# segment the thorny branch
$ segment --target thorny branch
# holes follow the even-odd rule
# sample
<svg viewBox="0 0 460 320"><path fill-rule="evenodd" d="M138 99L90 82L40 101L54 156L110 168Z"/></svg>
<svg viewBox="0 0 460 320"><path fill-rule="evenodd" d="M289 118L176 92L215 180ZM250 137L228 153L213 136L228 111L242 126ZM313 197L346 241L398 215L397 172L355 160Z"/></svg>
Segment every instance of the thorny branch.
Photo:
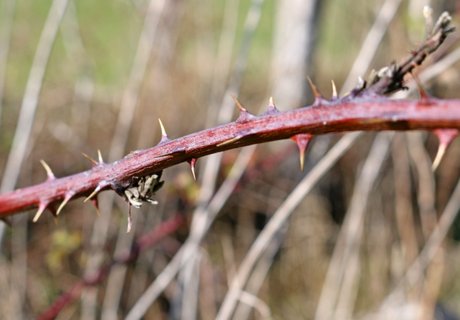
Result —
<svg viewBox="0 0 460 320"><path fill-rule="evenodd" d="M44 210L48 209L54 214L58 214L68 201L84 196L97 201L97 193L110 188L123 195L128 188L132 190L133 182L142 177L155 174L168 167L187 161L193 166L198 158L214 153L244 146L276 140L291 138L297 142L302 155L311 136L320 134L362 130L366 131L389 130L412 130L421 129L434 131L440 138L443 149L456 136L460 127L460 100L441 100L427 97L423 92L419 100L390 100L383 95L404 89L404 77L424 61L427 56L438 48L453 29L450 25L451 17L444 13L440 18L427 38L406 60L399 64L393 63L388 67L383 68L371 78L369 87L364 81L343 98L335 95L329 100L324 98L313 84L312 88L316 98L314 103L310 106L284 112L278 111L271 99L266 112L258 116L250 114L244 107L237 103L240 113L236 121L192 134L173 140L169 139L162 126L162 139L156 147L132 152L120 160L112 163L104 163L101 156L91 170L61 178L56 178L47 165L48 179L42 183L0 195L0 217L2 218L30 208L39 207L34 222ZM59 208L55 210L57 202L61 202Z"/></svg>

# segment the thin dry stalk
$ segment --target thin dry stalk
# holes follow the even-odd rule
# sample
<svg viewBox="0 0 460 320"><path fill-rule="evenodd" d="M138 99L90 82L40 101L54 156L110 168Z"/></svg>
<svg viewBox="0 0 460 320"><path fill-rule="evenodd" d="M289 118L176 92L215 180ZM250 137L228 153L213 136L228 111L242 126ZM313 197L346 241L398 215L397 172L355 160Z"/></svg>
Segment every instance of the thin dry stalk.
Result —
<svg viewBox="0 0 460 320"><path fill-rule="evenodd" d="M398 134L394 139L392 155L394 183L395 205L395 215L402 255L404 259L404 269L417 257L418 247L414 220L413 215L414 212L411 200L411 179L409 161L409 156L407 148L406 136L402 134Z"/></svg>
<svg viewBox="0 0 460 320"><path fill-rule="evenodd" d="M365 74L377 52L383 37L385 34L391 21L392 21L401 2L401 0L386 0L380 9L378 14L361 47L360 51L355 59L352 67L344 83L340 92L343 94L352 88L357 78Z"/></svg>
<svg viewBox="0 0 460 320"><path fill-rule="evenodd" d="M330 318L329 311L333 312L332 318L343 319L348 319L352 317L358 288L360 264L360 250L364 227L364 221L367 206L371 192L386 158L393 134L379 134L375 140L358 178L352 195L351 202L334 251L328 271L316 314L316 319L323 319Z"/></svg>
<svg viewBox="0 0 460 320"><path fill-rule="evenodd" d="M51 6L43 29L39 40L30 71L21 107L16 129L11 148L4 171L0 188L1 194L13 190L17 182L22 164L24 162L27 150L30 145L30 137L33 125L44 76L46 70L53 45L55 41L58 29L64 15L69 0L54 0ZM5 225L2 221L0 224L0 244L3 238Z"/></svg>
<svg viewBox="0 0 460 320"><path fill-rule="evenodd" d="M157 28L165 6L166 1L162 0L158 1L151 0L149 4L144 21L144 25L140 35L132 67L126 87L123 96L120 108L115 132L112 141L109 154L109 160L114 161L123 155L126 145L140 93L141 85L143 81L156 35ZM102 211L94 226L90 242L90 246L94 248L98 248L102 247L106 240L111 219L113 204L113 195L112 197L104 198L105 202L101 204ZM96 319L96 314L97 288L91 288L90 290L86 290L82 296L82 319ZM88 260L85 270L85 276L89 276L97 271L102 262L102 253L89 250L89 252L94 252ZM107 302L103 305L112 305L112 303Z"/></svg>
<svg viewBox="0 0 460 320"><path fill-rule="evenodd" d="M408 139L409 153L411 157L413 166L416 172L417 180L418 178L417 197L418 207L420 211L420 215L422 226L422 230L426 239L430 235L437 222L437 215L435 207L435 181L433 173L431 160L424 146L422 134L418 133L413 133L408 135Z"/></svg>
<svg viewBox="0 0 460 320"><path fill-rule="evenodd" d="M2 179L0 189L2 193L13 190L18 180L22 165L26 157L27 151L31 146L31 134L35 118L35 115L46 69L48 65L50 54L56 38L57 33L68 4L68 0L55 0L51 5L36 50L27 82L14 137ZM11 315L20 318L24 318L24 307L27 287L26 283L27 275L27 224L25 219L18 219L14 224L15 231L12 237L12 250L13 254L11 264L11 282L10 286L11 310ZM0 244L2 243L5 227L4 223L0 221Z"/></svg>
<svg viewBox="0 0 460 320"><path fill-rule="evenodd" d="M10 42L12 33L12 27L14 19L14 15L16 6L16 0L7 0L3 1L1 21L2 21L0 28L0 123L1 123L3 112L4 95L6 75L6 69L8 58L10 46Z"/></svg>
<svg viewBox="0 0 460 320"><path fill-rule="evenodd" d="M230 98L238 95L241 84L242 77L246 68L249 51L251 46L255 31L260 22L261 11L264 0L252 0L245 22L242 44L237 56L234 69L219 109L218 123L222 123L230 121L234 110L234 103ZM212 222L212 213L208 212L206 207L211 199L215 188L217 176L223 154L216 154L206 159L200 193L198 200L199 204L193 214L193 219L189 236L192 240L193 238L202 239L208 227ZM197 315L197 304L193 300L198 294L198 282L199 277L191 272L190 269L197 264L192 261L196 255L190 253L191 259L184 265L182 281L183 290L182 301L182 316L193 320ZM241 171L240 176L246 167L240 167ZM247 150L254 150L253 147ZM246 158L245 154L242 158Z"/></svg>
<svg viewBox="0 0 460 320"><path fill-rule="evenodd" d="M332 166L352 145L360 135L359 133L351 133L342 138L302 180L292 192L281 206L275 212L269 222L262 231L251 247L240 266L237 274L234 278L231 284L217 316L217 319L221 320L228 319L232 316L244 286L249 278L254 267L260 257L274 236L278 231L286 222L296 207L311 190L318 181Z"/></svg>
<svg viewBox="0 0 460 320"><path fill-rule="evenodd" d="M126 319L138 319L143 316L149 307L159 296L171 282L180 270L188 261L194 252L199 249L199 244L224 204L230 195L240 178L253 152L253 147L249 147L241 152L230 172L228 177L221 186L212 199L206 209L209 216L207 223L198 235L202 238L191 238L190 236L181 248L170 262L156 278L154 282L150 285L129 312Z"/></svg>

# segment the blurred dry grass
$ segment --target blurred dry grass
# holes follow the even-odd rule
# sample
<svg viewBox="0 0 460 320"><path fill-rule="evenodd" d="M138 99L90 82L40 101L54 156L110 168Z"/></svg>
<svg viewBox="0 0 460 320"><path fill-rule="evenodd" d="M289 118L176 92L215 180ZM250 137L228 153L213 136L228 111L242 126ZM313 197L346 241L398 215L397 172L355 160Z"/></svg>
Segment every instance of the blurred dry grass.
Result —
<svg viewBox="0 0 460 320"><path fill-rule="evenodd" d="M134 213L136 227L132 234L125 234L127 205L118 198L111 207L111 195L102 194L101 217L96 216L94 208L77 200L69 204L57 220L46 214L36 225L31 223L31 212L14 219L25 223L5 230L0 269L0 308L3 318L31 318L47 308L58 295L82 278L92 255L100 251L105 260L129 245L130 237L143 234L177 211L188 215L190 224L166 239L156 248L142 254L116 283L122 294L114 307L107 300L107 282L103 282L93 296L95 307L82 300L66 308L59 318L123 318L154 279L161 273L187 237L193 218L191 214L200 203L201 181L194 183L185 164L164 171L165 187L158 193L159 207L144 207ZM17 187L38 183L46 178L38 160L45 159L58 177L88 169L90 164L80 153L95 155L98 148L107 158L113 147L118 115L128 84L149 1L101 1L81 0L69 3L47 66L30 140ZM127 128L126 143L118 142L124 153L153 145L161 138L156 119L161 118L172 139L217 123L216 116L223 100L229 98L225 88L230 82L245 33L244 21L252 1L175 1L167 2L159 13L160 19L140 84L133 120ZM434 177L435 189L424 190L426 179L433 178L428 167L417 167L423 157L433 159L437 144L433 136L397 133L369 194L363 220L361 246L356 250L359 272L353 283L357 300L351 303L353 317L366 316L379 309L425 244L458 181L460 144L455 141ZM279 230L271 252L261 260L251 280L260 301L256 310L246 314L251 318L304 319L314 318L334 249L343 244L337 242L362 168L374 140L374 134L365 134L342 158L299 205L286 225ZM196 306L199 319L214 318L236 271L251 245L272 215L338 137L331 135L316 140L310 150L305 171L299 172L295 146L289 142L278 142L257 147L240 180L201 244L194 274L200 274ZM330 1L323 2L309 74L328 96L331 78L341 87L383 1ZM4 168L9 153L32 60L51 1L24 1L2 0L0 8L16 2L5 74L5 88L1 112L0 168ZM261 18L252 38L238 96L244 105L255 114L266 103L278 80L272 78L273 48L278 2L267 1L261 5ZM459 246L460 222L456 220L443 247L418 287L408 293L405 302L418 301L430 319L429 308L439 304L460 315ZM402 1L370 67L377 68L405 55L423 36L423 19L414 17L410 7L421 1ZM186 275L180 274L149 309L145 319L184 318L185 301L183 289ZM436 96L458 98L459 62L425 85ZM217 187L225 181L240 151L229 151L223 154L216 180ZM92 240L93 226L108 211L107 238L95 246ZM451 41L429 63L433 64L455 49L459 35L454 34ZM14 260L19 256L26 260L26 278L16 277ZM446 1L434 8L436 17L443 7L455 10L456 1ZM423 201L434 201L431 213L422 208ZM300 106L296 105L278 105L282 111ZM266 279L255 279L270 267ZM303 104L307 104L309 92L305 88ZM0 10L0 23L8 22ZM24 297L17 288L25 284ZM207 168L198 166L198 177ZM22 235L23 252L17 243Z"/></svg>

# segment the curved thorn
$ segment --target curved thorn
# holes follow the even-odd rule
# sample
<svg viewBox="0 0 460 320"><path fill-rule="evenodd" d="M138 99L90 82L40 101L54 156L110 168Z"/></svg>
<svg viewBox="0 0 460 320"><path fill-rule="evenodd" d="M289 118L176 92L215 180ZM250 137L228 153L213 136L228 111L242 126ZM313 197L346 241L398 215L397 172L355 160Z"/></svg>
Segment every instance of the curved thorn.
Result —
<svg viewBox="0 0 460 320"><path fill-rule="evenodd" d="M307 80L314 96L315 98L315 100L322 99L322 96L320 92L316 86L312 81L310 77L307 77Z"/></svg>
<svg viewBox="0 0 460 320"><path fill-rule="evenodd" d="M48 203L46 202L40 202L38 209L33 219L33 222L36 223L42 214L46 209Z"/></svg>
<svg viewBox="0 0 460 320"><path fill-rule="evenodd" d="M269 107L271 107L276 108L272 95L269 99Z"/></svg>
<svg viewBox="0 0 460 320"><path fill-rule="evenodd" d="M160 118L158 119L161 131L162 138L163 137L167 137L167 134L164 126Z"/></svg>
<svg viewBox="0 0 460 320"><path fill-rule="evenodd" d="M56 212L56 216L60 214L61 211L64 207L74 195L73 191L68 193L66 193L66 194L63 201L61 203Z"/></svg>
<svg viewBox="0 0 460 320"><path fill-rule="evenodd" d="M87 159L95 165L98 165L98 162L91 157L85 153L82 152L81 154Z"/></svg>
<svg viewBox="0 0 460 320"><path fill-rule="evenodd" d="M334 81L335 80L331 80L332 88L332 99L337 99L338 97L337 89Z"/></svg>
<svg viewBox="0 0 460 320"><path fill-rule="evenodd" d="M98 149L98 160L99 164L104 164L104 162L100 149Z"/></svg>
<svg viewBox="0 0 460 320"><path fill-rule="evenodd" d="M232 95L232 98L234 102L238 108L240 112L245 113L243 112L247 112L247 110L239 101L236 96Z"/></svg>
<svg viewBox="0 0 460 320"><path fill-rule="evenodd" d="M192 174L193 177L196 182L195 166L197 161L197 159L195 158L193 158L188 161L189 162Z"/></svg>
<svg viewBox="0 0 460 320"><path fill-rule="evenodd" d="M443 144L440 144L438 148L437 152L432 165L432 170L433 172L436 171L444 156L447 149L447 145Z"/></svg>
<svg viewBox="0 0 460 320"><path fill-rule="evenodd" d="M94 197L102 188L99 184L90 195L86 198L85 198L83 202L85 203L86 202Z"/></svg>
<svg viewBox="0 0 460 320"><path fill-rule="evenodd" d="M162 119L158 119L160 126L161 132L161 136L162 136L160 141L159 144L169 141L169 139L164 126L161 120Z"/></svg>
<svg viewBox="0 0 460 320"><path fill-rule="evenodd" d="M48 164L43 160L40 160L40 162L44 168L47 174L48 180L52 180L56 179L56 178Z"/></svg>

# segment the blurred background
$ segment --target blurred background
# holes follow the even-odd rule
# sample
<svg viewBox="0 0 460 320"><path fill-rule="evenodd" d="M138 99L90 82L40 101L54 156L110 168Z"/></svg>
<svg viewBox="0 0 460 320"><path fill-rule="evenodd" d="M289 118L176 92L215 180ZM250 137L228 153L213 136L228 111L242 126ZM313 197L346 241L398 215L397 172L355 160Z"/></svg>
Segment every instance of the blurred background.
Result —
<svg viewBox="0 0 460 320"><path fill-rule="evenodd" d="M314 138L307 152L304 171L300 171L297 146L290 141L280 141L206 157L197 162L195 183L187 163L164 170L165 185L157 194L158 206L146 205L133 211L133 231L126 233L128 205L111 191L100 194L99 210L79 200L69 202L57 219L47 212L36 223L32 223L33 211L18 215L0 229L0 319L28 319L48 310L55 300L79 284L85 284L61 310L58 319L115 319L119 318L170 319L284 319L460 319L460 229L458 192L460 141L454 141L435 174L430 168L439 143L431 133L367 133L356 136L332 134ZM234 96L255 115L266 110L270 96L282 111L311 104L312 98L306 77L310 77L327 98L332 96L331 79L342 95L350 91L362 76L402 58L424 40L429 24L424 6L431 5L433 20L447 10L458 26L459 1L385 0L268 1L258 0L183 1L179 0L47 1L0 0L0 167L2 192L39 183L47 178L39 160L45 160L58 178L89 169L92 165L81 153L97 158L97 149L109 163L134 150L154 146L161 138L158 118L163 122L171 139L235 120ZM457 31L417 72L428 93L441 98L457 98L460 87L460 56ZM338 140L348 139L350 148L342 150L336 163L309 187L298 185L324 158ZM135 247L144 235L157 235L158 228L177 216L184 220L129 262L110 265ZM283 215L257 256L251 248L275 214ZM293 209L284 208L285 200L303 187L303 192ZM448 235L433 240L433 231ZM449 214L447 223L439 224L441 216ZM408 89L410 99L418 96Z"/></svg>

